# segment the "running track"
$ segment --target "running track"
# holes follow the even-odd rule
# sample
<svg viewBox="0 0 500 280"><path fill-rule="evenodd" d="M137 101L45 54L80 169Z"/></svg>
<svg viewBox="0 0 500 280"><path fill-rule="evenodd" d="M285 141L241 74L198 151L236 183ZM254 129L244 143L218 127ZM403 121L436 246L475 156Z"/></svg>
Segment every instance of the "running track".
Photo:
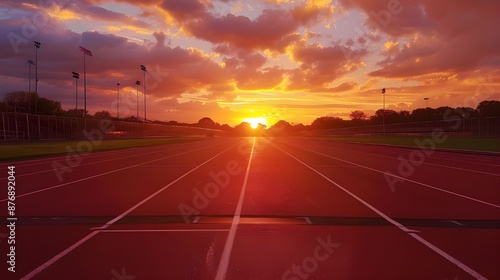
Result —
<svg viewBox="0 0 500 280"><path fill-rule="evenodd" d="M4 190L0 194L2 228L0 232L1 266L0 279L219 279L500 279L500 156L466 154L415 149L332 142L299 138L217 138L193 142L88 154L58 178L52 167L54 162L65 163L65 156L0 164L0 181ZM16 165L16 273L7 270L7 165Z"/></svg>

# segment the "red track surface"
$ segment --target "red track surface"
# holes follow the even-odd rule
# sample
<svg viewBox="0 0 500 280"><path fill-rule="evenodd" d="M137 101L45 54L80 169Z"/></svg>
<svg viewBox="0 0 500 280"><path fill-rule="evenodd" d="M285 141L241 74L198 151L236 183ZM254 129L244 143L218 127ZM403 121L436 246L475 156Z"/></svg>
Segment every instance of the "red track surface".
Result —
<svg viewBox="0 0 500 280"><path fill-rule="evenodd" d="M312 140L297 138L229 138L89 154L58 179L52 167L54 162L65 163L66 156L0 164L0 184L7 186L7 165L16 165L16 273L8 272L6 227L2 225L0 244L0 279L299 279L472 279L477 278L500 279L500 157L432 151L423 156L422 150ZM7 221L7 190L0 193L1 221ZM200 198L206 187L209 197Z"/></svg>

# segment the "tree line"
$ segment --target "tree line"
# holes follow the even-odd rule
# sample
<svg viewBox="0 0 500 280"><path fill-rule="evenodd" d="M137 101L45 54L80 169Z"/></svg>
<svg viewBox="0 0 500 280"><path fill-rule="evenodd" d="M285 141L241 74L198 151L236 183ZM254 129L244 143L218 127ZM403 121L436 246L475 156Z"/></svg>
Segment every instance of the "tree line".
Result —
<svg viewBox="0 0 500 280"><path fill-rule="evenodd" d="M193 126L211 129L230 131L240 135L262 135L264 132L276 135L283 134L292 134L299 131L309 130L339 128L372 125L381 125L385 120L385 124L414 122L437 121L443 120L447 113L462 118L500 117L500 101L496 100L486 100L479 103L476 108L466 107L458 107L454 108L446 106L435 108L420 108L410 111L403 110L399 111L378 109L374 115L370 116L359 110L352 111L349 116L351 120L345 120L339 117L325 116L316 118L310 125L296 124L292 124L285 120L281 120L272 126L268 128L263 125L259 125L256 129L252 129L249 123L243 122L233 127L226 124L220 124L207 117L202 118L196 123L182 123L175 121L150 121L155 124L189 126ZM0 103L0 111L21 112L26 113L30 112L35 114L68 117L81 117L96 118L100 119L105 118L114 119L109 111L99 111L91 115L82 109L72 109L66 110L62 109L61 102L41 97L33 92L18 91L7 93ZM120 119L126 121L142 121L133 116L130 116Z"/></svg>
<svg viewBox="0 0 500 280"><path fill-rule="evenodd" d="M448 116L455 116L466 119L475 118L496 117L500 117L500 101L496 100L487 100L479 103L476 108L466 107L454 107L444 106L436 108L418 108L411 111L403 110L399 111L378 109L373 116L367 116L364 112L357 110L350 113L350 120L345 120L341 118L326 116L315 119L308 128L313 129L318 129L339 128L372 125L380 125L385 121L386 124L432 121L442 121Z"/></svg>

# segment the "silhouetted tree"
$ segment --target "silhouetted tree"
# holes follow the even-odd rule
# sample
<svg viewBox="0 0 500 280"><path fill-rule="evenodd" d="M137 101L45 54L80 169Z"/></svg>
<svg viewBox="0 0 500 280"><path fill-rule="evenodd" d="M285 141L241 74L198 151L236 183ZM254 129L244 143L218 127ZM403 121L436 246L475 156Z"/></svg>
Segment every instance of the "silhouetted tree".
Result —
<svg viewBox="0 0 500 280"><path fill-rule="evenodd" d="M31 112L35 113L36 103L39 97L36 93L32 92L31 93L24 91L17 91L13 92L10 92L5 95L3 99L4 104L8 107L15 108L16 111L27 112L31 111ZM15 109L10 109L13 110Z"/></svg>
<svg viewBox="0 0 500 280"><path fill-rule="evenodd" d="M316 129L338 128L343 126L345 121L342 119L338 117L333 117L327 116L325 117L320 117L314 120L312 124L311 123L311 128Z"/></svg>
<svg viewBox="0 0 500 280"><path fill-rule="evenodd" d="M40 98L39 97L37 106L38 108L38 113L42 115L54 115L58 116L62 115L64 111L61 106L60 102L44 98Z"/></svg>
<svg viewBox="0 0 500 280"><path fill-rule="evenodd" d="M354 110L356 111L352 111L349 116L351 120L366 120L368 117L365 113L359 110Z"/></svg>
<svg viewBox="0 0 500 280"><path fill-rule="evenodd" d="M103 111L98 111L94 114L94 118L101 119L108 118L108 119L112 118L112 116L110 112L109 111L101 110Z"/></svg>
<svg viewBox="0 0 500 280"><path fill-rule="evenodd" d="M215 128L217 124L212 119L208 117L204 117L198 121L198 126L206 128Z"/></svg>
<svg viewBox="0 0 500 280"><path fill-rule="evenodd" d="M279 121L269 128L268 133L268 134L272 136L287 135L291 133L293 129L293 126L288 122L284 120L281 120Z"/></svg>
<svg viewBox="0 0 500 280"><path fill-rule="evenodd" d="M84 110L84 109L71 109L64 112L63 112L62 116L67 117L75 118L79 118L83 117L85 111Z"/></svg>
<svg viewBox="0 0 500 280"><path fill-rule="evenodd" d="M374 124L381 124L383 123L384 115L385 113L385 121L386 123L390 123L397 122L398 117L398 113L396 111L387 109L386 110L380 109L376 111L374 115L370 117L370 121Z"/></svg>
<svg viewBox="0 0 500 280"><path fill-rule="evenodd" d="M494 100L491 100L487 101L483 101L478 104L477 108L478 114L482 117L489 117L500 116L500 101Z"/></svg>

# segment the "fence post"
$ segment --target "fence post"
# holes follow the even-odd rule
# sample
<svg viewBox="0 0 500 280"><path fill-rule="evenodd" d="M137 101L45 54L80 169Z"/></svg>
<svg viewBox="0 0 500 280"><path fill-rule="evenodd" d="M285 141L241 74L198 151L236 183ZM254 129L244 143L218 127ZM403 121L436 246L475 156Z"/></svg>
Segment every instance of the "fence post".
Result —
<svg viewBox="0 0 500 280"><path fill-rule="evenodd" d="M17 112L14 112L15 127L16 135L16 140L19 140L18 135L18 129L17 116Z"/></svg>
<svg viewBox="0 0 500 280"><path fill-rule="evenodd" d="M30 115L26 114L26 118L27 132L28 140L30 140L30 133L29 120L29 116Z"/></svg>
<svg viewBox="0 0 500 280"><path fill-rule="evenodd" d="M5 142L7 140L6 136L6 132L5 121L4 114L2 111L2 121L4 138Z"/></svg>
<svg viewBox="0 0 500 280"><path fill-rule="evenodd" d="M40 115L37 114L38 126L38 134L40 140L41 138L41 128L40 119Z"/></svg>

